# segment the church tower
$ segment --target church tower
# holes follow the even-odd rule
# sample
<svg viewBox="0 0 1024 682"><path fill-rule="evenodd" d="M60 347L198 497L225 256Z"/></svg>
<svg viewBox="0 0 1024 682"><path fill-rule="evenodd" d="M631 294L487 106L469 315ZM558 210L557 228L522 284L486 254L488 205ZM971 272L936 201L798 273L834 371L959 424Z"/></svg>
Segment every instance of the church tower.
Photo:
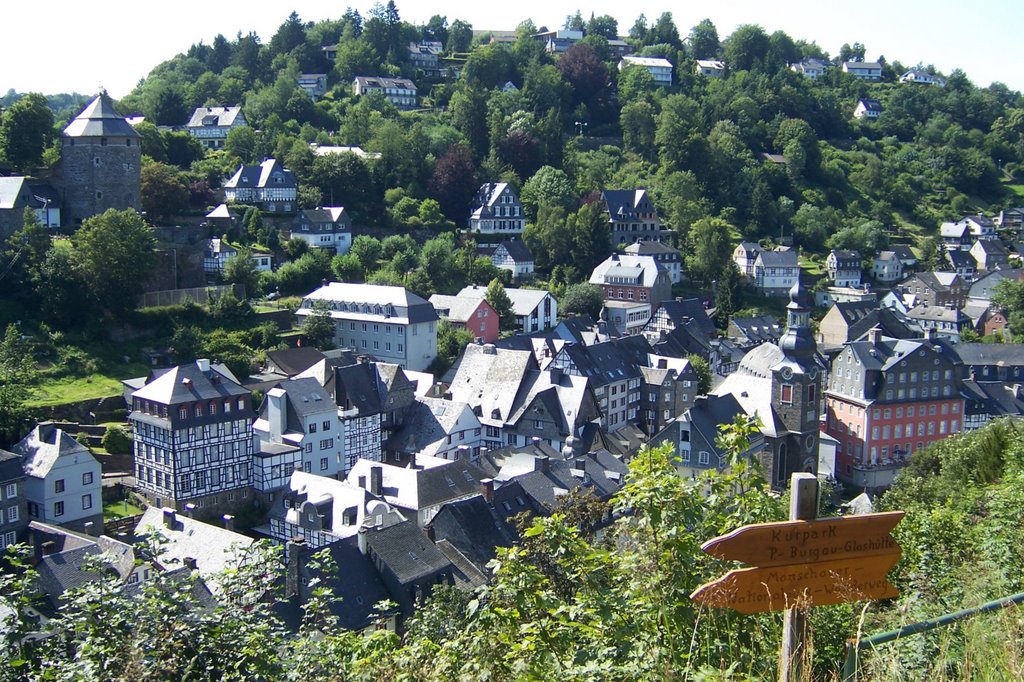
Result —
<svg viewBox="0 0 1024 682"><path fill-rule="evenodd" d="M810 309L798 279L790 292L790 301L787 307L787 328L779 343L783 358L771 368L773 406L785 427L787 436L776 441L771 470L771 485L785 488L793 472L817 473L818 461L820 401L821 395L821 374L816 359L817 348L810 326Z"/></svg>
<svg viewBox="0 0 1024 682"><path fill-rule="evenodd" d="M113 208L120 210L132 208L140 211L140 175L141 159L140 136L128 122L114 109L112 100L104 90L64 129L62 134L61 167L63 191L63 216L66 227L74 229L85 219Z"/></svg>

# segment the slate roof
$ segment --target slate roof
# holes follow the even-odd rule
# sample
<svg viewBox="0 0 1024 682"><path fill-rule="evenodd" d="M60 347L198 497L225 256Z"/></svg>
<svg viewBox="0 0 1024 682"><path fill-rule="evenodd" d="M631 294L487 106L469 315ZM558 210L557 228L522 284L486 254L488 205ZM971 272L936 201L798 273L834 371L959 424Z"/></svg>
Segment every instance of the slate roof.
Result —
<svg viewBox="0 0 1024 682"><path fill-rule="evenodd" d="M482 299L434 294L429 299L430 304L434 307L440 317L445 317L456 322L464 323L471 319L481 304Z"/></svg>
<svg viewBox="0 0 1024 682"><path fill-rule="evenodd" d="M336 303L365 304L369 306L390 306L407 309L403 317L398 309L393 314L395 323L417 323L438 320L438 316L428 301L409 291L405 287L354 283L331 282L304 296L303 307L307 305L307 301L323 300ZM383 314L374 315L370 313L364 313L369 320L371 315L376 318L385 319ZM345 317L352 317L358 313L354 311L344 312Z"/></svg>
<svg viewBox="0 0 1024 682"><path fill-rule="evenodd" d="M976 247L985 252L986 255L993 255L1007 257L1009 253L1006 247L1001 241L992 239L985 239L979 240L975 243Z"/></svg>
<svg viewBox="0 0 1024 682"><path fill-rule="evenodd" d="M545 290L514 288L505 287L505 291L512 302L513 312L516 316L525 316L529 315L540 306L544 299L552 294ZM460 290L456 297L483 299L486 294L486 287L475 285L470 285Z"/></svg>
<svg viewBox="0 0 1024 682"><path fill-rule="evenodd" d="M734 327L737 332L749 343L758 343L768 341L778 341L784 332L784 328L775 317L768 315L763 315L752 317L733 317L730 321L730 327Z"/></svg>
<svg viewBox="0 0 1024 682"><path fill-rule="evenodd" d="M1010 280L1020 281L1024 276L1024 271L1010 269L1008 270L1000 270L991 272L984 275L973 282L969 290L968 296L973 299L990 300L999 282L1009 279Z"/></svg>
<svg viewBox="0 0 1024 682"><path fill-rule="evenodd" d="M21 456L23 469L26 476L37 478L45 478L60 458L81 458L85 460L96 461L88 448L78 442L68 434L51 423L40 423L18 443L12 446L12 451Z"/></svg>
<svg viewBox="0 0 1024 682"><path fill-rule="evenodd" d="M305 371L327 356L312 346L300 347L266 351L267 364L275 367L282 373L288 376L295 376Z"/></svg>
<svg viewBox="0 0 1024 682"><path fill-rule="evenodd" d="M602 198L605 203L605 207L612 220L625 221L631 220L634 215L647 198L647 189L640 188L633 190L602 190Z"/></svg>
<svg viewBox="0 0 1024 682"><path fill-rule="evenodd" d="M241 188L267 188L269 180L275 171L281 171L285 182L273 187L283 189L297 187L297 181L293 172L280 166L276 159L267 159L257 165L241 165L233 176L223 183L223 187L228 189Z"/></svg>
<svg viewBox="0 0 1024 682"><path fill-rule="evenodd" d="M646 354L653 352L644 337L638 335L587 346L576 344L570 344L563 347L559 354L566 356L575 368L575 373L589 379L593 388L597 389L612 382L642 378L638 369L638 364L646 364ZM637 350L643 350L644 362L637 363Z"/></svg>
<svg viewBox="0 0 1024 682"><path fill-rule="evenodd" d="M428 538L424 532L413 522L407 521L380 529L367 529L366 534L366 544L381 562L389 568L399 582L404 585L412 583L436 573L451 569L452 564Z"/></svg>
<svg viewBox="0 0 1024 682"><path fill-rule="evenodd" d="M926 306L922 305L914 308L907 312L907 317L914 320L923 320L928 321L952 323L956 325L961 325L969 320L965 314L958 309L945 306Z"/></svg>
<svg viewBox="0 0 1024 682"><path fill-rule="evenodd" d="M963 364L969 366L980 366L984 365L999 366L1024 366L1024 344L1012 344L959 343L955 345L953 350Z"/></svg>
<svg viewBox="0 0 1024 682"><path fill-rule="evenodd" d="M515 451L503 461L501 468L495 479L497 486L496 495L510 482L516 483L530 500L532 508L548 513L555 511L562 497L572 490L585 487L602 499L608 499L620 489L628 472L628 466L616 458L609 455L588 454L568 459L556 458L542 455L538 457L529 452Z"/></svg>
<svg viewBox="0 0 1024 682"><path fill-rule="evenodd" d="M748 415L757 415L760 420L760 430L765 436L778 437L789 433L784 422L776 410L772 398L772 377L738 371L726 377L726 379L711 392L716 396L732 395ZM739 363L742 368L750 353ZM776 348L773 344L764 344L764 346L772 346ZM750 352L755 353L759 348Z"/></svg>
<svg viewBox="0 0 1024 682"><path fill-rule="evenodd" d="M270 517L282 519L287 524L301 525L302 502L308 501L316 506L318 514L322 517L323 531L339 538L354 537L365 520L368 512L368 506L376 504L375 513L385 515L398 515L389 507L378 500L365 489L351 482L297 470L292 473L287 487L277 493L271 506ZM346 511L354 513L347 524ZM285 507L284 500L289 500L289 505ZM357 477L350 480L357 481Z"/></svg>
<svg viewBox="0 0 1024 682"><path fill-rule="evenodd" d="M328 223L333 224L338 223L347 210L343 207L320 207L311 209L303 209L300 213L309 223Z"/></svg>
<svg viewBox="0 0 1024 682"><path fill-rule="evenodd" d="M517 539L515 531L496 510L493 504L488 503L481 494L469 498L448 503L441 508L431 522L438 546L450 559L452 555L441 543L447 543L472 564L476 570L486 576L491 575L487 565L496 555L496 547L511 547Z"/></svg>
<svg viewBox="0 0 1024 682"><path fill-rule="evenodd" d="M786 268L798 268L798 259L796 251L790 250L785 251L760 251L755 262L755 268L758 264L763 267Z"/></svg>
<svg viewBox="0 0 1024 682"><path fill-rule="evenodd" d="M386 389L373 363L365 362L359 362L353 365L335 368L335 383L334 388L336 404L342 407L350 403L352 408L358 409L360 417L383 412Z"/></svg>
<svg viewBox="0 0 1024 682"><path fill-rule="evenodd" d="M367 460L358 460L348 475L347 481L352 482L363 476L369 481L371 467L382 467L382 498L391 505L403 509L417 511L469 496L479 492L479 481L487 477L482 469L475 463L461 459L449 460L433 457L421 456L416 458L417 468L387 464L374 463Z"/></svg>
<svg viewBox="0 0 1024 682"><path fill-rule="evenodd" d="M327 600L328 609L338 620L338 625L345 630L360 630L372 624L375 604L391 598L370 559L359 552L357 540L354 536L330 544L326 548L338 571L321 572L314 569L306 559L301 577L308 585L315 579L318 587L326 587L330 592L331 598ZM274 609L289 629L296 632L301 625L304 611L298 598L276 602Z"/></svg>
<svg viewBox="0 0 1024 682"><path fill-rule="evenodd" d="M197 569L203 578L208 578L228 568L254 540L231 530L190 518L182 513L175 514L174 528L169 528L165 525L163 509L149 506L135 527L135 536L154 533L167 541L159 545L158 564L169 570L183 566L186 558L195 559Z"/></svg>
<svg viewBox="0 0 1024 682"><path fill-rule="evenodd" d="M599 285L621 283L609 278L625 278L629 284L651 288L656 284L659 272L665 272L653 256L645 255L621 254L613 254L595 267L589 280L590 283Z"/></svg>
<svg viewBox="0 0 1024 682"><path fill-rule="evenodd" d="M18 479L25 476L21 462L21 457L14 453L0 449L0 484Z"/></svg>
<svg viewBox="0 0 1024 682"><path fill-rule="evenodd" d="M737 415L745 414L743 408L731 392L720 395L699 396L685 414L685 421L689 424L691 431L699 433L703 440L709 444L714 445L719 434L719 427L724 424L731 424ZM717 466L718 462L711 462ZM695 458L690 458L693 463Z"/></svg>
<svg viewBox="0 0 1024 682"><path fill-rule="evenodd" d="M946 258L955 269L960 270L960 269L973 270L977 269L977 262L974 256L969 251L955 250L946 251Z"/></svg>
<svg viewBox="0 0 1024 682"><path fill-rule="evenodd" d="M15 208L19 199L23 194L22 190L26 183L26 178L22 176L13 176L11 177L0 177L0 210L10 210Z"/></svg>
<svg viewBox="0 0 1024 682"><path fill-rule="evenodd" d="M149 382L142 388L132 393L133 397L169 406L187 402L239 396L248 396L250 393L228 375L218 369L217 365L211 363L209 372L202 372L196 362L173 367Z"/></svg>
<svg viewBox="0 0 1024 682"><path fill-rule="evenodd" d="M891 249L896 256L902 261L916 261L917 257L909 245L899 244L891 245Z"/></svg>
<svg viewBox="0 0 1024 682"><path fill-rule="evenodd" d="M518 239L508 240L501 243L499 247L504 249L512 260L517 263L523 263L532 262L535 260L533 255L523 241Z"/></svg>
<svg viewBox="0 0 1024 682"><path fill-rule="evenodd" d="M867 98L860 98L859 103L866 111L873 112L882 112L883 108L881 104L877 99Z"/></svg>
<svg viewBox="0 0 1024 682"><path fill-rule="evenodd" d="M113 101L105 91L91 101L64 129L63 135L67 137L107 137L140 138L139 134L114 108Z"/></svg>
<svg viewBox="0 0 1024 682"><path fill-rule="evenodd" d="M972 379L962 381L962 394L965 399L965 413L971 415L986 414L993 418L1019 416L1024 414L1024 403L1019 388L1000 381L976 381Z"/></svg>
<svg viewBox="0 0 1024 682"><path fill-rule="evenodd" d="M512 412L515 399L527 370L537 370L538 366L531 351L498 350L492 346L471 345L466 348L457 372L450 386L453 399L481 408L480 419L486 423L509 418Z"/></svg>
<svg viewBox="0 0 1024 682"><path fill-rule="evenodd" d="M625 253L636 255L656 255L667 254L671 257L667 260L670 262L682 259L680 251L664 243L652 240L642 240L628 245L624 249Z"/></svg>
<svg viewBox="0 0 1024 682"><path fill-rule="evenodd" d="M195 109L190 120L185 127L190 128L200 128L212 126L227 127L233 125L236 119L241 112L241 106L219 107L199 107Z"/></svg>
<svg viewBox="0 0 1024 682"><path fill-rule="evenodd" d="M854 250L831 250L830 255L834 254L835 260L839 268L853 267L859 269L861 265L861 257L858 251Z"/></svg>
<svg viewBox="0 0 1024 682"><path fill-rule="evenodd" d="M658 312L664 312L676 327L685 326L694 326L708 339L715 338L717 334L717 329L702 301L698 298L677 299L664 301L659 304Z"/></svg>
<svg viewBox="0 0 1024 682"><path fill-rule="evenodd" d="M403 78L394 78L371 76L358 76L354 79L359 83L361 89L369 87L373 88L390 89L404 89L416 91L417 87L411 80Z"/></svg>
<svg viewBox="0 0 1024 682"><path fill-rule="evenodd" d="M407 453L418 453L443 440L454 431L461 417L468 411L472 415L472 410L467 403L422 396L416 400L406 414L402 426L393 433L385 445L386 449ZM471 421L477 424L476 428L480 428L474 417Z"/></svg>
<svg viewBox="0 0 1024 682"><path fill-rule="evenodd" d="M694 353L705 359L710 357L711 345L707 337L692 325L684 324L676 327L663 335L653 339L652 348L657 354L675 358L684 358Z"/></svg>

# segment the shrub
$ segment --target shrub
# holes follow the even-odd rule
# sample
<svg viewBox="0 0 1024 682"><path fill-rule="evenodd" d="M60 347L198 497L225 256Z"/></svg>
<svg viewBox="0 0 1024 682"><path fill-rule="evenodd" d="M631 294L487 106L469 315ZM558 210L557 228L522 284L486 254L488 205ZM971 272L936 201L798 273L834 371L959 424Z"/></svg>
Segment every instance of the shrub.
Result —
<svg viewBox="0 0 1024 682"><path fill-rule="evenodd" d="M107 428L102 440L103 447L111 454L130 454L132 450L132 441L130 437L123 427L117 426L112 426Z"/></svg>

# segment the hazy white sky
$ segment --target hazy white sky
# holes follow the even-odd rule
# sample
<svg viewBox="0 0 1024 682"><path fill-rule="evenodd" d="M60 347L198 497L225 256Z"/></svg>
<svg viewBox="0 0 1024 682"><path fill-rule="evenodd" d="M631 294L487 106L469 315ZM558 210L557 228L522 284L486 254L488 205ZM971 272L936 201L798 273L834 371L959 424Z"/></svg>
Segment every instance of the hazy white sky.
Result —
<svg viewBox="0 0 1024 682"><path fill-rule="evenodd" d="M454 0L439 2L396 0L403 20L424 24L434 13L468 21L477 29L511 29L528 17L538 25L557 27L578 8L585 14L610 14L616 18L624 35L642 12L651 21L665 11L671 11L681 36L704 17L713 20L722 39L741 23L757 23L770 32L781 29L795 39L814 40L834 56L844 42L865 44L869 61L881 55L906 65L931 64L945 73L961 67L973 82L982 86L999 80L1013 89L1024 90L1024 63L1019 38L1024 12L1023 0L840 2L829 0L724 0L714 3L591 0L590 4L559 0L521 0L509 3ZM255 30L266 42L294 8L305 22L341 16L347 1L293 0L289 3L249 2L190 3L112 0L37 0L33 2L5 2L0 34L0 90L94 93L103 85L115 97L125 96L152 67L201 40L209 44L219 32L231 38L239 31ZM372 2L351 0L351 5L365 15Z"/></svg>

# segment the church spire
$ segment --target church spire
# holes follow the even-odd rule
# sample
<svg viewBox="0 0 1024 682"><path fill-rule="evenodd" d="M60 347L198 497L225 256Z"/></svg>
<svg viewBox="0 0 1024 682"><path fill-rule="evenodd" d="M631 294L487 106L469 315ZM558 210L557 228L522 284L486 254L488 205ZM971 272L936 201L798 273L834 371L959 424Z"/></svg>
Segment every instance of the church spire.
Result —
<svg viewBox="0 0 1024 682"><path fill-rule="evenodd" d="M816 344L811 333L810 322L810 308L806 301L805 292L801 285L799 275L796 282L790 291L790 301L787 307L787 326L786 331L779 344L781 349L786 355L796 358L812 358L816 350Z"/></svg>

